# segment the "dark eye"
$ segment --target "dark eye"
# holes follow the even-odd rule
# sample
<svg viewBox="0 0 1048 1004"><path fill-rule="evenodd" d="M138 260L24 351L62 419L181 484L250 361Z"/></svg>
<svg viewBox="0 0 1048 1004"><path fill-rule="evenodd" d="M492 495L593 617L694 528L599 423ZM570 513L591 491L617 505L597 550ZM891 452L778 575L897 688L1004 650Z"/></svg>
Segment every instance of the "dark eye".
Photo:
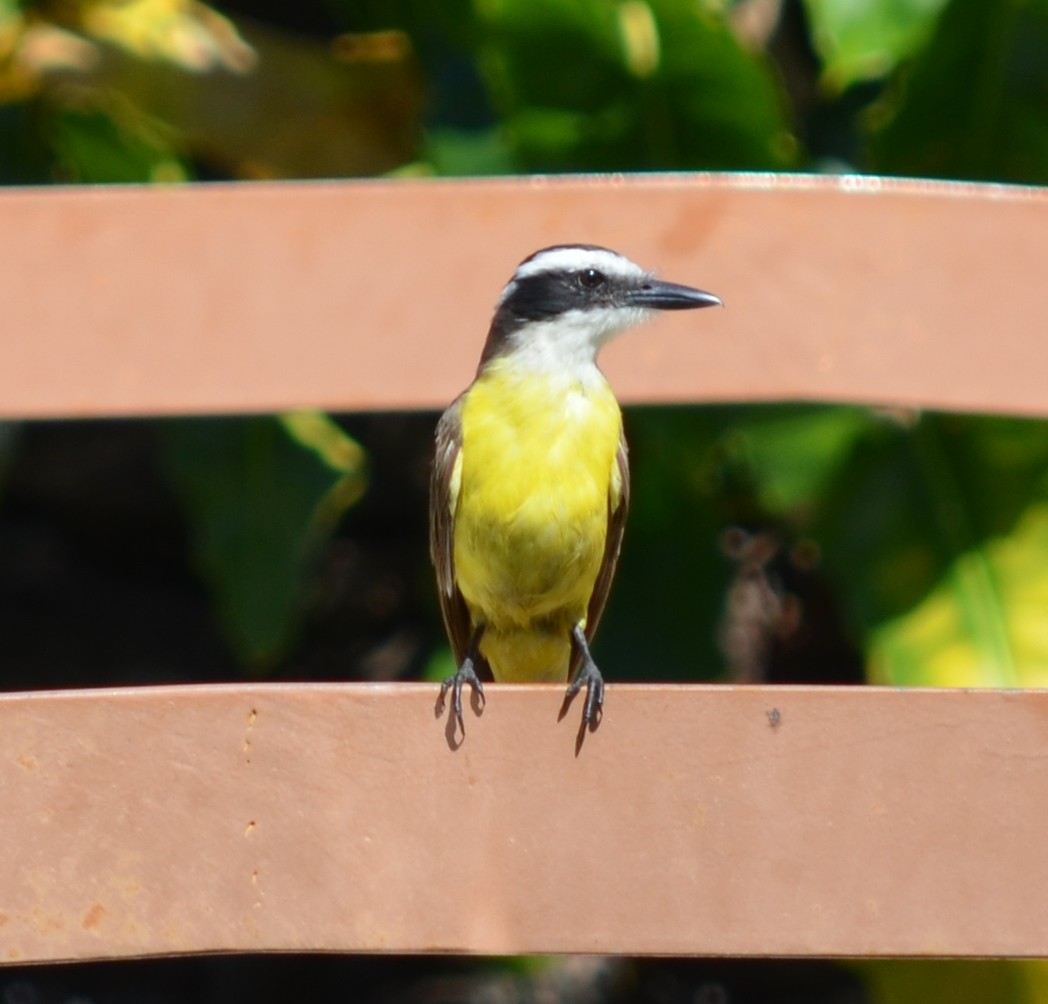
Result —
<svg viewBox="0 0 1048 1004"><path fill-rule="evenodd" d="M590 268L579 271L578 280L581 285L588 289L596 289L605 283L606 279L605 275L597 269Z"/></svg>

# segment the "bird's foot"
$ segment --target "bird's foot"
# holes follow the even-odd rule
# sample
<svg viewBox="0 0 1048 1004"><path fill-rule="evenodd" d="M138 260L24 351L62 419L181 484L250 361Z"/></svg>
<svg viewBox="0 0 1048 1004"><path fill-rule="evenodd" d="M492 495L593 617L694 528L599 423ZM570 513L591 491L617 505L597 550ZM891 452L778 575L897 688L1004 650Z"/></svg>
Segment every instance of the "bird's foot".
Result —
<svg viewBox="0 0 1048 1004"><path fill-rule="evenodd" d="M452 712L461 734L465 734L462 704L462 693L464 685L469 684L473 695L473 704L478 713L483 709L486 698L482 684L474 668L473 659L467 656L455 674L448 677L442 682L437 703L437 714L443 713L447 692L452 691Z"/></svg>
<svg viewBox="0 0 1048 1004"><path fill-rule="evenodd" d="M574 678L566 691L564 702L566 708L585 684L586 694L583 712L583 725L593 730L597 727L602 716L604 699L604 680L597 666L587 652Z"/></svg>

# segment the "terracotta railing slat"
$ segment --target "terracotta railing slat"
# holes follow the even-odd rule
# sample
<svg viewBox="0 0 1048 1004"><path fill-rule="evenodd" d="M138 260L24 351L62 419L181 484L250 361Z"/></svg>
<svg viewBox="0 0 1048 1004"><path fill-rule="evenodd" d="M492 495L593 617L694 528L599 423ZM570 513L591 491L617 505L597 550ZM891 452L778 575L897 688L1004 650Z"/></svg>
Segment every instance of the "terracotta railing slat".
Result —
<svg viewBox="0 0 1048 1004"><path fill-rule="evenodd" d="M1043 294L1044 233L1048 233L1048 196L1033 189L787 176L643 176L626 178L225 185L137 189L8 190L0 193L5 365L0 368L0 417L263 411L306 405L338 410L440 407L469 382L498 292L522 256L547 243L582 240L610 244L664 275L718 292L728 309L667 319L608 348L605 367L625 401L743 401L811 399L1048 415L1043 375L1048 371L1048 299Z"/></svg>
<svg viewBox="0 0 1048 1004"><path fill-rule="evenodd" d="M560 687L491 687L484 715L467 714L465 743L451 749L429 685L259 685L20 694L0 697L0 844L0 959L11 962L232 950L607 952L808 956L1048 955L1048 693L648 686L610 686L604 722L575 753L577 710L559 724Z"/></svg>

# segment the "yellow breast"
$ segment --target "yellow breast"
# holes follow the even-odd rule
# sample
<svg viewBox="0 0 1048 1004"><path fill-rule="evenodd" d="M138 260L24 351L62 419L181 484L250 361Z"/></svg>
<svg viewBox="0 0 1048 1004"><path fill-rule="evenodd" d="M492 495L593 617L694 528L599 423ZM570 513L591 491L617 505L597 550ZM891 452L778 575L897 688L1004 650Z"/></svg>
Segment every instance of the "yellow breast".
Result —
<svg viewBox="0 0 1048 1004"><path fill-rule="evenodd" d="M540 626L558 633L583 619L602 559L606 540L609 499L617 505L620 488L616 459L622 421L617 403L603 378L580 383L557 374L521 377L493 365L473 385L463 405L460 485L455 514L454 555L457 582L476 623L490 624L494 631Z"/></svg>

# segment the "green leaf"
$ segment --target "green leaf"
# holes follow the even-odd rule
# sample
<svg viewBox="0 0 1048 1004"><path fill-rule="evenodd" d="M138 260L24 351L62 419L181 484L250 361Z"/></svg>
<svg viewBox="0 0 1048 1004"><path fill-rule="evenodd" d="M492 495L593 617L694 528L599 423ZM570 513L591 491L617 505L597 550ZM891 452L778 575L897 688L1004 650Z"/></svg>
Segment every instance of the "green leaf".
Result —
<svg viewBox="0 0 1048 1004"><path fill-rule="evenodd" d="M438 683L455 674L458 668L453 654L449 646L438 646L427 661L422 673L423 679L432 682Z"/></svg>
<svg viewBox="0 0 1048 1004"><path fill-rule="evenodd" d="M874 169L885 173L1048 184L1048 11L1048 0L1017 0L990 4L979 0L951 0L930 43L885 100L874 121L880 126L873 145Z"/></svg>
<svg viewBox="0 0 1048 1004"><path fill-rule="evenodd" d="M805 408L755 409L737 425L734 447L742 452L749 466L759 500L770 515L786 518L800 510L814 506L850 454L852 447L878 423L868 410L859 408Z"/></svg>
<svg viewBox="0 0 1048 1004"><path fill-rule="evenodd" d="M731 569L718 550L719 534L728 520L718 498L718 434L723 427L724 412L717 408L628 408L625 419L632 472L631 506L619 565L606 612L595 639L594 655L609 680L694 680L718 675L724 662L717 645L719 623Z"/></svg>
<svg viewBox="0 0 1048 1004"><path fill-rule="evenodd" d="M0 104L0 185L35 185L48 183L53 179L49 152L37 126L38 119L34 108L27 104Z"/></svg>
<svg viewBox="0 0 1048 1004"><path fill-rule="evenodd" d="M302 615L302 601L316 549L340 513L360 495L364 485L360 448L324 417L302 412L288 418L198 419L167 422L161 426L166 470L185 508L198 567L212 593L217 619L232 647L249 668L263 671L281 657L293 640Z"/></svg>
<svg viewBox="0 0 1048 1004"><path fill-rule="evenodd" d="M794 148L785 121L783 97L768 66L759 57L744 52L722 18L687 0L632 0L612 5L601 0L488 0L480 10L483 28L479 64L497 110L502 114L507 133L527 167L534 170L625 170L707 168L777 169L788 165Z"/></svg>
<svg viewBox="0 0 1048 1004"><path fill-rule="evenodd" d="M719 646L720 628L734 569L719 547L724 529L740 522L757 526L782 525L787 542L806 534L864 442L884 435L884 422L865 409L803 406L764 406L739 408L630 408L626 416L632 471L631 509L618 574L596 641L595 654L610 678L695 679L720 675L725 661Z"/></svg>
<svg viewBox="0 0 1048 1004"><path fill-rule="evenodd" d="M788 537L803 535L818 543L823 567L846 602L852 620L867 636L867 654L874 678L883 683L923 685L1044 685L1048 680L1048 634L1043 613L1048 607L1048 423L1016 419L949 415L883 416L862 409L775 407L725 412L717 447L703 461L687 460L679 448L677 465L682 472L704 461L721 500L737 519L784 528Z"/></svg>
<svg viewBox="0 0 1048 1004"><path fill-rule="evenodd" d="M857 622L870 634L869 654L878 680L899 684L1014 685L1040 678L1048 661L1048 647L1038 621L1048 583L1048 423L985 417L925 415L912 427L901 425L860 441L810 528Z"/></svg>
<svg viewBox="0 0 1048 1004"><path fill-rule="evenodd" d="M494 175L519 173L521 166L515 157L501 129L494 129L478 132L456 129L443 128L427 130L424 154L435 173L445 176Z"/></svg>
<svg viewBox="0 0 1048 1004"><path fill-rule="evenodd" d="M892 73L900 63L914 54L928 40L946 0L805 0L805 9L812 31L812 40L823 63L823 83L836 93L859 81L880 79Z"/></svg>
<svg viewBox="0 0 1048 1004"><path fill-rule="evenodd" d="M146 128L141 121L120 122L102 109L80 109L64 108L54 112L50 119L50 141L64 181L86 183L109 183L172 182L186 180L187 174L183 165L157 133Z"/></svg>

